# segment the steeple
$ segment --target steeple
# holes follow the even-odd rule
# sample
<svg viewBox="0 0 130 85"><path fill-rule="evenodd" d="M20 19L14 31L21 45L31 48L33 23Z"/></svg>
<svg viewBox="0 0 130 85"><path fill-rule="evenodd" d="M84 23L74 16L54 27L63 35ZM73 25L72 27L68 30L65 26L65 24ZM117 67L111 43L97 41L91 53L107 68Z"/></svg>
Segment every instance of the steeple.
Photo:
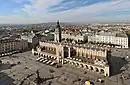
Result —
<svg viewBox="0 0 130 85"><path fill-rule="evenodd" d="M59 20L58 19L57 24L59 24Z"/></svg>
<svg viewBox="0 0 130 85"><path fill-rule="evenodd" d="M60 24L58 19L57 24L57 26L55 27L60 28Z"/></svg>
<svg viewBox="0 0 130 85"><path fill-rule="evenodd" d="M62 35L61 34L62 30L60 26L59 20L58 19L55 31L56 33L55 37L55 41L60 42L61 42L61 37Z"/></svg>

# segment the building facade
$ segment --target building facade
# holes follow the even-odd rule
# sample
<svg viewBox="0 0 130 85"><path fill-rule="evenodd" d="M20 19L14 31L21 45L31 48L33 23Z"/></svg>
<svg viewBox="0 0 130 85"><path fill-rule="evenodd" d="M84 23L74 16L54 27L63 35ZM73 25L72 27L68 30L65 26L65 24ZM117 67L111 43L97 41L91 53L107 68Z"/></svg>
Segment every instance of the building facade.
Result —
<svg viewBox="0 0 130 85"><path fill-rule="evenodd" d="M62 63L62 65L69 64L74 65L79 68L85 69L86 70L90 70L94 72L96 72L102 75L106 76L110 76L110 68L108 64L109 60L110 57L111 59L110 53L107 49L97 48L76 45L67 44L61 43L63 44L51 42L40 42L38 47L37 48L32 50L32 53L35 55L50 57L54 59L56 59L57 63Z"/></svg>
<svg viewBox="0 0 130 85"><path fill-rule="evenodd" d="M66 33L62 33L62 39L63 39L67 40L65 39L71 39L77 41L77 42L80 41L86 42L87 40L87 36L88 38L87 34L74 34Z"/></svg>
<svg viewBox="0 0 130 85"><path fill-rule="evenodd" d="M39 38L32 32L30 33L21 35L21 39L23 40L27 40L28 42L28 44L29 48L33 48L32 47L37 45L39 42Z"/></svg>
<svg viewBox="0 0 130 85"><path fill-rule="evenodd" d="M114 33L110 34L95 34L88 36L88 42L102 43L111 44L113 44L120 48L128 48L128 37L126 35L116 34L117 33L113 34Z"/></svg>
<svg viewBox="0 0 130 85"><path fill-rule="evenodd" d="M39 59L41 57L45 59L45 62L49 60L49 62L56 62L58 64L64 65L68 65L68 64L81 69L91 71L105 76L109 76L111 75L110 70L110 63L109 65L111 58L111 51L109 49L95 46L91 45L82 44L78 43L79 44L73 43L72 43L61 41L63 36L62 37L60 36L65 34L61 34L61 29L59 25L59 22L57 22L57 28L59 28L54 31L56 31L55 36L55 42L45 41L44 42L42 41L39 42L39 46L38 46L31 50L34 55L39 55ZM66 38L71 38L67 36ZM76 36L73 37L76 39Z"/></svg>
<svg viewBox="0 0 130 85"><path fill-rule="evenodd" d="M5 40L0 40L0 56L5 55L3 54L14 52L18 52L26 50L28 47L28 42L25 40L21 40L7 39L3 39Z"/></svg>

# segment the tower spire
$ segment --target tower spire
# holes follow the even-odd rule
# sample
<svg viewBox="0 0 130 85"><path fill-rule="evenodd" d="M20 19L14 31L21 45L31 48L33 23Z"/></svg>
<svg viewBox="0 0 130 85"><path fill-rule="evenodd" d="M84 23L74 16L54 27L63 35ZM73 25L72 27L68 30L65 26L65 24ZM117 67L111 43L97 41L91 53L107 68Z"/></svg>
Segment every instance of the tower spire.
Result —
<svg viewBox="0 0 130 85"><path fill-rule="evenodd" d="M58 19L57 24L57 28L60 28L60 24Z"/></svg>
<svg viewBox="0 0 130 85"><path fill-rule="evenodd" d="M59 20L58 19L57 24L59 24Z"/></svg>
<svg viewBox="0 0 130 85"><path fill-rule="evenodd" d="M56 30L58 31L56 35L56 41L61 42L61 38L62 34L61 36L62 29L61 29L59 20L57 21Z"/></svg>

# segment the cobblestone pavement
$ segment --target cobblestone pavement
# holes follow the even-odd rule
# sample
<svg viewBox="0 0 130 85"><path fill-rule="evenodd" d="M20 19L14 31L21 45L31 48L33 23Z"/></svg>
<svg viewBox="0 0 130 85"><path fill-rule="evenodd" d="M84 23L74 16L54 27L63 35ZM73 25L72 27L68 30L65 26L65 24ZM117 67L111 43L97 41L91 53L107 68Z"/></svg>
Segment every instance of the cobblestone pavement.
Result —
<svg viewBox="0 0 130 85"><path fill-rule="evenodd" d="M19 62L22 64L18 64L10 68L6 66L3 66L8 68L2 68L0 71L1 72L0 76L4 74L5 76L2 78L0 78L0 85L19 85L24 78L28 76L27 75L31 74L35 74L33 76L29 78L24 81L23 85L35 85L35 83L33 82L36 78L36 70L38 70L39 68L40 75L42 78L44 77L48 78L52 76L50 75L59 76L58 78L48 80L42 84L40 85L84 85L85 81L88 80L92 81L94 84L95 85L130 85L128 84L120 84L122 83L120 79L116 77L118 76L117 75L109 78L104 78L104 77L92 72L87 71L87 72L88 73L84 74L85 71L71 66L65 66L61 68L57 68L47 65L44 64L40 62L39 62L35 60L39 57L37 56L33 56L30 51L28 52L27 52L15 54L9 57L10 56L6 56L1 58L4 63L8 62L11 63L15 63ZM99 78L101 78L105 80L105 82L103 83L96 82L96 80ZM53 69L55 71L54 73L50 73L49 69ZM49 84L51 80L51 82L53 83Z"/></svg>

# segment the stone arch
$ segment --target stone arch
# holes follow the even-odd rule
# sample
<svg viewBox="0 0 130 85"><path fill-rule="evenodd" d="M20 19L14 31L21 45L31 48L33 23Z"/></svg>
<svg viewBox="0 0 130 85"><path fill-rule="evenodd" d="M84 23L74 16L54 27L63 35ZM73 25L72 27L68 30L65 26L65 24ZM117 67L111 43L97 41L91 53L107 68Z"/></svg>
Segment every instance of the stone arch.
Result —
<svg viewBox="0 0 130 85"><path fill-rule="evenodd" d="M77 62L76 64L75 62L75 66L78 66Z"/></svg>
<svg viewBox="0 0 130 85"><path fill-rule="evenodd" d="M51 56L48 57L51 58Z"/></svg>
<svg viewBox="0 0 130 85"><path fill-rule="evenodd" d="M52 51L54 51L54 47L52 47Z"/></svg>
<svg viewBox="0 0 130 85"><path fill-rule="evenodd" d="M50 51L53 51L52 47L50 47Z"/></svg>
<svg viewBox="0 0 130 85"><path fill-rule="evenodd" d="M76 66L79 66L79 63L76 63Z"/></svg>
<svg viewBox="0 0 130 85"><path fill-rule="evenodd" d="M54 49L55 48L51 47L51 51L54 51Z"/></svg>
<svg viewBox="0 0 130 85"><path fill-rule="evenodd" d="M58 59L55 57L54 57L53 56L54 60Z"/></svg>
<svg viewBox="0 0 130 85"><path fill-rule="evenodd" d="M87 69L89 69L88 65L85 65Z"/></svg>
<svg viewBox="0 0 130 85"><path fill-rule="evenodd" d="M81 64L79 65L83 68L84 67L83 64Z"/></svg>
<svg viewBox="0 0 130 85"><path fill-rule="evenodd" d="M105 72L102 68L100 71L101 73L105 73Z"/></svg>
<svg viewBox="0 0 130 85"><path fill-rule="evenodd" d="M69 60L65 60L69 63L71 62Z"/></svg>
<svg viewBox="0 0 130 85"><path fill-rule="evenodd" d="M70 65L72 65L72 62L70 60Z"/></svg>
<svg viewBox="0 0 130 85"><path fill-rule="evenodd" d="M48 47L49 52L51 49L51 47Z"/></svg>
<svg viewBox="0 0 130 85"><path fill-rule="evenodd" d="M98 61L101 61L99 58Z"/></svg>
<svg viewBox="0 0 130 85"><path fill-rule="evenodd" d="M94 70L95 69L91 66L90 65L90 70Z"/></svg>
<svg viewBox="0 0 130 85"><path fill-rule="evenodd" d="M72 66L73 65L76 63L72 62Z"/></svg>
<svg viewBox="0 0 130 85"><path fill-rule="evenodd" d="M48 47L46 45L46 50L48 50Z"/></svg>
<svg viewBox="0 0 130 85"><path fill-rule="evenodd" d="M45 50L45 46L44 45L42 49Z"/></svg>
<svg viewBox="0 0 130 85"><path fill-rule="evenodd" d="M46 56L47 57L48 57L47 53Z"/></svg>
<svg viewBox="0 0 130 85"><path fill-rule="evenodd" d="M45 54L44 57L47 57Z"/></svg>
<svg viewBox="0 0 130 85"><path fill-rule="evenodd" d="M97 68L94 69L96 70L94 71L99 72L99 69Z"/></svg>
<svg viewBox="0 0 130 85"><path fill-rule="evenodd" d="M68 63L67 62L67 60L64 60L64 64Z"/></svg>
<svg viewBox="0 0 130 85"><path fill-rule="evenodd" d="M69 64L72 64L70 63L72 62L68 61Z"/></svg>
<svg viewBox="0 0 130 85"><path fill-rule="evenodd" d="M84 57L84 52L82 52L82 57Z"/></svg>
<svg viewBox="0 0 130 85"><path fill-rule="evenodd" d="M50 57L53 59L55 59L55 57L53 56Z"/></svg>
<svg viewBox="0 0 130 85"><path fill-rule="evenodd" d="M76 68L76 63L74 61L74 65Z"/></svg>

